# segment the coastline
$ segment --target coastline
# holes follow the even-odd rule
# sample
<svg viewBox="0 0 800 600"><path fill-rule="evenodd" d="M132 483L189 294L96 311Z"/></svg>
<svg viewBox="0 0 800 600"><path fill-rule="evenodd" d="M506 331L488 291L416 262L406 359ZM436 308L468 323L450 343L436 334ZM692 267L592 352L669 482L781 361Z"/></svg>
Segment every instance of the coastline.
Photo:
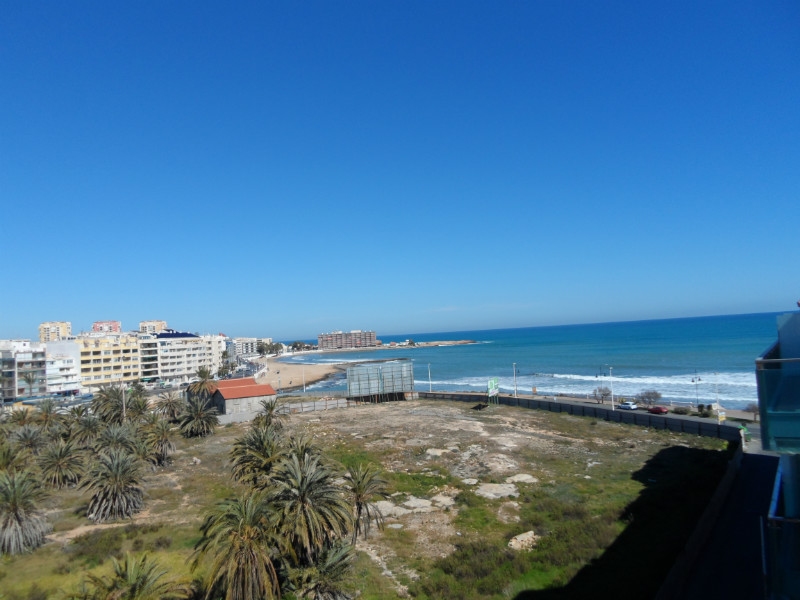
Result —
<svg viewBox="0 0 800 600"><path fill-rule="evenodd" d="M268 383L277 391L303 391L304 384L307 386L327 379L339 373L345 372L348 366L352 366L355 363L305 364L282 362L280 357L270 357L259 361L268 365L269 371L257 379L260 384ZM726 408L722 407L730 419L754 422L753 414L742 410ZM593 404L596 402L582 396L562 396L566 399ZM460 392L464 393L474 393L478 398L486 395L479 392ZM535 397L528 394L519 394L520 397ZM430 345L437 345L434 341ZM456 345L452 341L449 345Z"/></svg>
<svg viewBox="0 0 800 600"><path fill-rule="evenodd" d="M327 364L307 363L297 364L283 361L287 356L273 356L256 360L260 363L267 365L268 371L258 378L258 383L271 385L276 391L301 390L306 386L325 380L345 370L354 363L331 363ZM478 343L473 340L443 340L417 343L413 345L399 344L385 345L362 348L354 348L331 350L321 350L296 353L300 355L307 354L320 354L346 352L360 352L376 350L409 349L442 346L451 346L473 344Z"/></svg>

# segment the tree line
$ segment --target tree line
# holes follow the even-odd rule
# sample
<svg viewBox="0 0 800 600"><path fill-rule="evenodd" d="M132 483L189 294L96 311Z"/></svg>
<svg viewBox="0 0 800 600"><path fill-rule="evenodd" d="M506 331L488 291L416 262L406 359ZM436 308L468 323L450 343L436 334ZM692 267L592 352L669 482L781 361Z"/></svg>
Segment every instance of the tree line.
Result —
<svg viewBox="0 0 800 600"><path fill-rule="evenodd" d="M145 553L112 560L112 574L104 577L88 575L76 589L63 592L65 598L92 600L116 598L295 598L342 599L352 597L352 573L355 542L359 536L367 537L372 525L382 526L383 518L374 501L386 497L386 482L373 464L345 468L327 459L310 438L290 433L278 401L263 400L257 417L230 448L231 478L241 484L241 493L207 509L191 561L191 570L199 576L192 582L177 580ZM52 527L39 507L47 495L68 485L85 491L88 498L84 517L96 524L130 518L144 508L143 476L146 470L168 465L176 448L174 436L199 437L213 435L219 422L211 398L217 387L207 370L202 370L186 395L167 391L150 404L142 385L102 387L90 403L61 412L52 400L45 400L36 407L6 411L0 421L0 554L31 552L43 544Z"/></svg>

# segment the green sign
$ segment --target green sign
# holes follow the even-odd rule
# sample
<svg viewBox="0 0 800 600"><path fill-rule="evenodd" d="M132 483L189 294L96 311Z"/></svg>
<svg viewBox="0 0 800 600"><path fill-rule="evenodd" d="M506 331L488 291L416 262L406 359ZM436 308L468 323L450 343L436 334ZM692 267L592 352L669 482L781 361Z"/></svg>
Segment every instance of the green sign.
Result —
<svg viewBox="0 0 800 600"><path fill-rule="evenodd" d="M499 395L499 382L498 378L493 378L488 381L488 396L491 397Z"/></svg>

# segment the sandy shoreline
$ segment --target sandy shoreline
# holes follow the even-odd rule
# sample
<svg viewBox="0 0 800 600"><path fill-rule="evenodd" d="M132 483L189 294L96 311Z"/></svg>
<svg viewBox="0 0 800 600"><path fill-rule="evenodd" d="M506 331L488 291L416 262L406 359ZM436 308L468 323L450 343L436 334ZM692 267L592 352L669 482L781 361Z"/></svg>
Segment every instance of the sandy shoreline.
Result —
<svg viewBox="0 0 800 600"><path fill-rule="evenodd" d="M289 390L302 391L303 387L326 379L338 373L346 371L347 367L358 363L299 364L282 362L279 357L272 357L258 360L262 364L267 363L269 371L257 379L259 383L268 383L277 391L285 391ZM728 418L753 421L753 414L745 411L733 409L727 409L723 408ZM456 345L474 343L470 341L427 342L426 345ZM568 399L590 403L596 402L582 397L573 397ZM399 346L396 348L413 348L413 346ZM522 397L532 397L528 395L518 394ZM371 362L367 360L363 362Z"/></svg>
<svg viewBox="0 0 800 600"><path fill-rule="evenodd" d="M265 374L258 378L258 382L263 384L268 383L277 391L296 390L303 390L303 387L326 379L339 372L345 371L347 366L343 363L327 364L298 364L282 362L276 357L272 357L258 361L262 363L267 362L268 370Z"/></svg>

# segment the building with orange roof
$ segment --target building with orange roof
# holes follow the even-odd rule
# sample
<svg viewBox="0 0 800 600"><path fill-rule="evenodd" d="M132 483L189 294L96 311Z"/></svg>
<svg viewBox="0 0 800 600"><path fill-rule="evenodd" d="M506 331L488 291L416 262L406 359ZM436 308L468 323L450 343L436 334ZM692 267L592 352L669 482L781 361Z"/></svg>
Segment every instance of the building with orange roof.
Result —
<svg viewBox="0 0 800 600"><path fill-rule="evenodd" d="M217 388L212 397L212 401L218 412L220 424L249 421L257 415L261 407L261 402L274 400L278 397L276 391L268 384L259 384L252 378L246 378L217 381Z"/></svg>

